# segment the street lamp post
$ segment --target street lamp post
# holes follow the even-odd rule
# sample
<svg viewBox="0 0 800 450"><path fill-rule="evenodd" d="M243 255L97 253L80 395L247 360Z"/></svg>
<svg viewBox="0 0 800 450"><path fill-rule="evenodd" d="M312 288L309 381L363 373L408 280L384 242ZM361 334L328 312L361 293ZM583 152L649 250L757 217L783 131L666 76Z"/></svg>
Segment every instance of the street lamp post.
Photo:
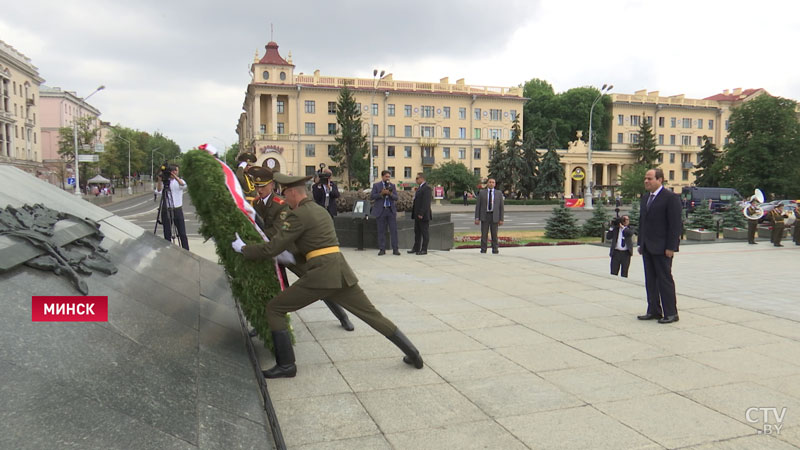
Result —
<svg viewBox="0 0 800 450"><path fill-rule="evenodd" d="M116 134L116 137L128 143L128 172L126 184L128 193L130 195L132 195L132 188L130 184L131 174L131 141Z"/></svg>
<svg viewBox="0 0 800 450"><path fill-rule="evenodd" d="M375 114L373 109L374 99L379 81L383 79L385 75L385 71L381 70L379 75L377 69L373 69L373 91L371 98L369 109L370 113L370 129L369 164L369 181L371 186L374 182L374 175L375 175L373 167L374 147L374 128L373 123Z"/></svg>
<svg viewBox="0 0 800 450"><path fill-rule="evenodd" d="M81 197L80 184L79 164L78 141L78 124L77 119L73 118L74 149L74 164L75 186L74 195ZM99 91L105 89L105 85L101 85L87 96L81 100L81 103L85 104L86 100ZM79 107L79 112L78 116L81 117L82 113L82 108Z"/></svg>
<svg viewBox="0 0 800 450"><path fill-rule="evenodd" d="M593 209L592 203L593 201L593 176L592 153L592 131L593 109L605 93L606 93L613 89L613 85L609 85L603 84L598 95L593 102L590 109L590 117L588 135L588 140L587 157L588 161L586 173L586 177L587 182L584 195L584 209Z"/></svg>

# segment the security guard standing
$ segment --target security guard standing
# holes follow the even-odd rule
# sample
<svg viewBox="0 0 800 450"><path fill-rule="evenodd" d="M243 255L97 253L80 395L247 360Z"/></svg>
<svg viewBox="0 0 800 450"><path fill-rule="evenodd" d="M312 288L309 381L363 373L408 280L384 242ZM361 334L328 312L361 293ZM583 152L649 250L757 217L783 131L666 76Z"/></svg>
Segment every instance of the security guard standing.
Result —
<svg viewBox="0 0 800 450"><path fill-rule="evenodd" d="M783 235L784 227L784 222L783 205L779 203L770 212L770 221L772 222L773 226L771 237L772 242L774 246L779 247L783 247L781 240Z"/></svg>
<svg viewBox="0 0 800 450"><path fill-rule="evenodd" d="M252 166L247 172L252 178L258 196L254 202L254 209L261 220L260 227L271 241L278 232L277 225L285 220L290 211L289 206L286 201L274 193L273 171L265 167ZM348 331L353 331L354 327L342 307L324 299L325 303L340 323L343 328ZM295 256L296 264L285 266L300 278L305 274L305 259L297 250L296 246L292 245L288 250Z"/></svg>
<svg viewBox="0 0 800 450"><path fill-rule="evenodd" d="M267 243L246 245L237 235L232 245L234 250L243 254L246 259L252 260L273 258L294 244L300 253L305 255L307 272L294 284L267 303L266 313L275 346L276 366L262 373L267 378L292 377L296 375L295 357L285 319L285 314L296 311L321 298L326 298L343 306L398 346L405 354L403 361L419 369L423 368L423 361L417 349L401 331L375 308L358 284L358 280L339 249L332 218L325 209L308 198L305 183L312 177L291 177L276 172L274 179L283 186L287 202L292 209L278 225L278 231L273 240Z"/></svg>
<svg viewBox="0 0 800 450"><path fill-rule="evenodd" d="M249 169L256 166L251 165L257 161L257 157L251 153L242 153L237 157L238 165L236 172L236 176L245 196L246 200L252 204L256 196L255 187L253 183L252 178L249 174Z"/></svg>

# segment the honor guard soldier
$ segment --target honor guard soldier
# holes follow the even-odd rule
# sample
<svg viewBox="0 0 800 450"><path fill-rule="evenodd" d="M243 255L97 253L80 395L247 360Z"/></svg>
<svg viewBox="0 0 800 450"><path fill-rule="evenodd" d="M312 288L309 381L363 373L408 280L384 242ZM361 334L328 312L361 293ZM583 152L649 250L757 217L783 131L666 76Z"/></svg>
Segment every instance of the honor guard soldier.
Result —
<svg viewBox="0 0 800 450"><path fill-rule="evenodd" d="M252 178L258 196L253 205L260 221L259 225L270 240L274 238L278 231L277 226L283 222L291 210L287 202L274 192L273 172L269 168L254 166L249 169L248 173ZM325 303L340 323L343 328L348 331L353 331L354 327L342 307L332 302L324 300ZM296 246L293 245L286 249L295 256L296 264L285 266L299 278L306 273L306 261L298 251Z"/></svg>
<svg viewBox="0 0 800 450"><path fill-rule="evenodd" d="M793 239L796 245L800 246L800 202L795 202L795 208L793 212L795 219L794 224Z"/></svg>
<svg viewBox="0 0 800 450"><path fill-rule="evenodd" d="M405 355L403 361L419 369L423 368L423 361L417 349L395 324L381 314L370 301L358 284L358 279L340 252L332 218L326 210L307 197L306 182L312 177L293 177L275 173L273 178L284 187L284 193L291 210L277 226L278 232L270 242L258 244L246 244L237 236L231 247L249 260L270 259L295 245L299 254L304 255L307 262L305 266L306 272L294 284L267 303L266 314L275 347L276 366L262 372L266 378L292 377L296 375L295 357L285 318L286 314L300 309L322 298L335 302L354 314L399 347Z"/></svg>
<svg viewBox="0 0 800 450"><path fill-rule="evenodd" d="M246 200L252 204L256 196L255 188L251 176L249 175L249 171L257 160L256 156L251 153L242 153L237 157L238 165L236 172L236 176L245 196Z"/></svg>
<svg viewBox="0 0 800 450"><path fill-rule="evenodd" d="M781 240L783 235L784 227L784 220L785 216L783 212L783 205L779 202L770 212L770 221L773 226L771 237L772 242L774 246L779 247L783 247Z"/></svg>

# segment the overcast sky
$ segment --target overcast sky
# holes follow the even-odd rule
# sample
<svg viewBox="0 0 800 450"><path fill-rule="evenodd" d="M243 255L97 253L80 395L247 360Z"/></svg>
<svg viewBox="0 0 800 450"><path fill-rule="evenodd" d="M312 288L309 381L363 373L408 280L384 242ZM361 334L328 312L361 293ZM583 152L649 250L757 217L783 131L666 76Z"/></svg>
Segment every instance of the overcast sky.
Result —
<svg viewBox="0 0 800 450"><path fill-rule="evenodd" d="M377 0L271 1L69 0L27 0L17 8L6 8L0 18L0 38L32 59L46 85L74 91L85 97L101 84L107 87L89 100L102 111L101 119L150 132L158 131L173 139L185 150L207 141L219 148L237 142L236 128L255 50L262 56L274 24L274 37L284 58L291 51L296 73L311 73L318 68L323 75L371 77L373 67L393 73L395 80L436 81L445 76L478 85L514 86L536 77L549 81L557 92L580 86L614 84L613 92L630 93L640 89L657 90L663 95L685 94L689 98L703 98L732 88L764 88L774 95L800 100L800 60L796 47L800 40L800 1L678 0L664 2L632 0L424 1L382 2Z"/></svg>

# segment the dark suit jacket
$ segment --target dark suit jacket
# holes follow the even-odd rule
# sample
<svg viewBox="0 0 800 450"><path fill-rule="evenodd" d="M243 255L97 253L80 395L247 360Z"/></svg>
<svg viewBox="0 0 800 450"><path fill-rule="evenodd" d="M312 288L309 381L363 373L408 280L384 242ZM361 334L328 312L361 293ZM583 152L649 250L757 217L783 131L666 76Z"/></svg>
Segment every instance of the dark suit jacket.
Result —
<svg viewBox="0 0 800 450"><path fill-rule="evenodd" d="M426 182L421 186L420 186L415 194L413 201L412 212L414 220L430 221L432 217L431 205L432 201L432 189ZM422 215L422 219L418 218Z"/></svg>
<svg viewBox="0 0 800 450"><path fill-rule="evenodd" d="M338 212L335 199L339 198L340 194L337 186L335 182L330 181L331 189L329 196L329 204L327 210L331 216L336 216ZM322 184L318 183L313 185L312 186L312 190L314 201L319 205L324 207L325 199L325 192Z"/></svg>
<svg viewBox="0 0 800 450"><path fill-rule="evenodd" d="M398 195L396 190L396 186L392 183L388 183L388 188L390 191L390 195L388 195L390 209L384 208L384 197L380 194L384 187L383 181L379 181L373 185L370 198L373 202L371 213L374 217L381 217L386 211L390 211L393 216L396 216L397 211L396 208L396 202L398 199Z"/></svg>
<svg viewBox="0 0 800 450"><path fill-rule="evenodd" d="M476 204L475 215L475 220L488 221L492 223L497 223L504 220L504 198L502 192L496 188L494 190L493 211L491 217L488 212L488 197L489 189L487 188L480 191Z"/></svg>
<svg viewBox="0 0 800 450"><path fill-rule="evenodd" d="M646 207L649 195L643 196L640 203L640 214L638 238L638 245L652 254L664 254L667 249L675 251L679 250L680 237L682 232L682 210L680 196L663 187L660 192L653 201L649 209Z"/></svg>
<svg viewBox="0 0 800 450"><path fill-rule="evenodd" d="M613 252L616 248L619 235L619 227L612 227L612 229L607 232L606 237L611 243L611 246L609 256L613 256ZM623 234L625 242L625 249L628 253L632 254L633 250L633 231L629 225L623 230Z"/></svg>

